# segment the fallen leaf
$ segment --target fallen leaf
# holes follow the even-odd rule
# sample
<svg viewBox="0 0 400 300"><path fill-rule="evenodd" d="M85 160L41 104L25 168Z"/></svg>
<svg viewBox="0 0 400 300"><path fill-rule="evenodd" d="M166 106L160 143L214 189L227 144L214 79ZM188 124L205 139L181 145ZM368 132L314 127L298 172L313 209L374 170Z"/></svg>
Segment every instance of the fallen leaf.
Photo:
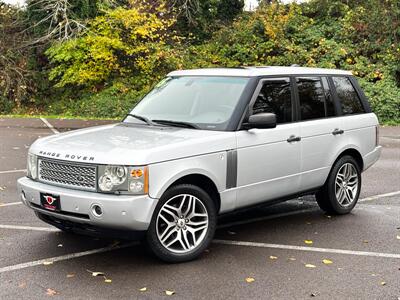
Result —
<svg viewBox="0 0 400 300"><path fill-rule="evenodd" d="M315 297L319 295L319 293L318 292L314 292L310 294L311 297Z"/></svg>
<svg viewBox="0 0 400 300"><path fill-rule="evenodd" d="M249 277L245 279L247 283L251 283L255 281L255 279L251 277Z"/></svg>
<svg viewBox="0 0 400 300"><path fill-rule="evenodd" d="M144 288L140 288L139 291L142 292L146 292L147 291L147 287L142 287Z"/></svg>
<svg viewBox="0 0 400 300"><path fill-rule="evenodd" d="M231 235L236 235L236 232L231 231L227 231L228 234Z"/></svg>
<svg viewBox="0 0 400 300"><path fill-rule="evenodd" d="M105 276L106 275L102 272L96 272L88 270L87 271L92 274L93 277L101 276Z"/></svg>
<svg viewBox="0 0 400 300"><path fill-rule="evenodd" d="M63 247L63 244L58 244L57 247Z"/></svg>
<svg viewBox="0 0 400 300"><path fill-rule="evenodd" d="M58 292L56 290L49 288L46 290L46 294L50 296L53 296L58 294Z"/></svg>
<svg viewBox="0 0 400 300"><path fill-rule="evenodd" d="M107 283L112 283L112 280L107 278L105 278L104 282Z"/></svg>
<svg viewBox="0 0 400 300"><path fill-rule="evenodd" d="M367 240L363 240L363 243L369 243L369 241Z"/></svg>
<svg viewBox="0 0 400 300"><path fill-rule="evenodd" d="M175 291L166 290L165 293L166 295L171 296L175 294Z"/></svg>
<svg viewBox="0 0 400 300"><path fill-rule="evenodd" d="M4 188L0 186L0 191L4 191Z"/></svg>
<svg viewBox="0 0 400 300"><path fill-rule="evenodd" d="M386 284L386 282L383 281L379 283L382 285L383 286L387 285Z"/></svg>
<svg viewBox="0 0 400 300"><path fill-rule="evenodd" d="M287 259L291 261L296 261L296 258L292 257L291 257Z"/></svg>
<svg viewBox="0 0 400 300"><path fill-rule="evenodd" d="M329 215L325 215L325 217L330 219L332 217Z"/></svg>
<svg viewBox="0 0 400 300"><path fill-rule="evenodd" d="M400 239L400 235L397 235L396 237L399 241Z"/></svg>
<svg viewBox="0 0 400 300"><path fill-rule="evenodd" d="M75 274L67 274L66 276L67 278L71 278L75 277Z"/></svg>
<svg viewBox="0 0 400 300"><path fill-rule="evenodd" d="M305 267L310 268L316 268L316 266L312 264L305 264Z"/></svg>
<svg viewBox="0 0 400 300"><path fill-rule="evenodd" d="M334 262L328 259L323 259L322 262L327 265L328 265L333 263Z"/></svg>
<svg viewBox="0 0 400 300"><path fill-rule="evenodd" d="M272 256L272 254L269 258L272 260L275 260L279 258L276 256Z"/></svg>
<svg viewBox="0 0 400 300"><path fill-rule="evenodd" d="M25 288L26 286L26 282L22 282L17 286L20 288Z"/></svg>
<svg viewBox="0 0 400 300"><path fill-rule="evenodd" d="M313 244L313 241L311 240L304 240L304 243L307 244Z"/></svg>
<svg viewBox="0 0 400 300"><path fill-rule="evenodd" d="M306 222L307 225L311 225L313 223L309 222Z"/></svg>
<svg viewBox="0 0 400 300"><path fill-rule="evenodd" d="M43 265L47 265L45 266L50 265L51 265L54 263L51 261L45 261L44 260Z"/></svg>

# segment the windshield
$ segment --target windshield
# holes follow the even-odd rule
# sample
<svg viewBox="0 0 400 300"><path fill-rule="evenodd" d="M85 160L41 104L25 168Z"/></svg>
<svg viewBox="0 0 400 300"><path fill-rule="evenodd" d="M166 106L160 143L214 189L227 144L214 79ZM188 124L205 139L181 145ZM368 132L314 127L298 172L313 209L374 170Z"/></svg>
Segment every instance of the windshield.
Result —
<svg viewBox="0 0 400 300"><path fill-rule="evenodd" d="M212 130L222 130L226 129L232 114L249 79L238 77L198 77L187 76L183 77L168 77L155 86L155 88L147 95L138 104L130 113L124 121L127 122L143 122L147 119L147 123L160 124L174 126L182 126Z"/></svg>

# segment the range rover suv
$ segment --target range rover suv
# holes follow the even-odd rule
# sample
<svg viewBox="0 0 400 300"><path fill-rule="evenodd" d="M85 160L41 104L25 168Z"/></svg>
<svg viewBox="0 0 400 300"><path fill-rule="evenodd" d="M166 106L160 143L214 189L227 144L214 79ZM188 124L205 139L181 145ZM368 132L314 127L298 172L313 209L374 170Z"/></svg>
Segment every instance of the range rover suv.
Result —
<svg viewBox="0 0 400 300"><path fill-rule="evenodd" d="M218 215L249 206L282 201L305 194L314 194L321 209L332 214L347 214L355 207L360 193L362 173L379 159L381 148L378 144L378 122L355 78L348 71L293 67L248 67L233 69L223 68L173 71L131 110L124 120L117 124L88 128L38 139L28 150L28 176L18 179L18 189L23 203L35 212L40 219L64 231L93 234L124 234L135 237L143 233L150 249L161 259L170 262L188 261L200 255L212 240L216 228Z"/></svg>

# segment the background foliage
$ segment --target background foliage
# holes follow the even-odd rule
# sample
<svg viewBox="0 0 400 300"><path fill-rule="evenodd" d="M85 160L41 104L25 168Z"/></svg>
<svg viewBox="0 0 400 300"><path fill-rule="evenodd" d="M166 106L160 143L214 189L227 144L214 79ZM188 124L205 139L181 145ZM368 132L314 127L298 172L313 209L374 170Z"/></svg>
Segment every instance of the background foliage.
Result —
<svg viewBox="0 0 400 300"><path fill-rule="evenodd" d="M298 64L303 66L349 69L357 76L381 122L400 124L400 2L396 0L313 0L300 4L282 4L278 1L261 1L258 9L253 12L243 12L244 0L149 0L145 1L129 0L30 0L26 9L17 9L0 3L0 113L36 113L86 116L91 117L121 117L164 75L173 69L207 67L232 67L246 65L285 65ZM66 4L60 12L59 2Z"/></svg>

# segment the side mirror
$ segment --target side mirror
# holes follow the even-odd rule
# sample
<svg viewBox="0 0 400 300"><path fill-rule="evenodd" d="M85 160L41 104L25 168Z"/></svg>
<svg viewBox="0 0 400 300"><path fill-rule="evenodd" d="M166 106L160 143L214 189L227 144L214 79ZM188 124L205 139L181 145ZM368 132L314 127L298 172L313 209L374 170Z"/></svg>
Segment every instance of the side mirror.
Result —
<svg viewBox="0 0 400 300"><path fill-rule="evenodd" d="M248 122L243 124L243 128L247 129L258 128L275 128L276 126L276 115L273 113L258 113L260 114L255 114L250 116L248 120Z"/></svg>

